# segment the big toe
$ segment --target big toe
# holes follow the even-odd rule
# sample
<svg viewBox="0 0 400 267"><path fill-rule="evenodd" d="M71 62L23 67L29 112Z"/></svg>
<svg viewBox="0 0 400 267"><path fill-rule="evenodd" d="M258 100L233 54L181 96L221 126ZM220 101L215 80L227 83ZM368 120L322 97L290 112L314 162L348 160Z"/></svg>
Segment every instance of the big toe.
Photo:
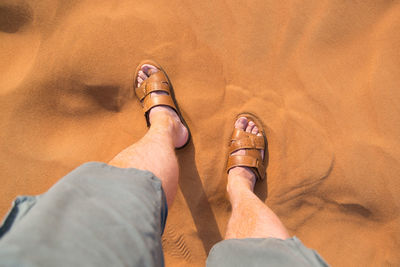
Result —
<svg viewBox="0 0 400 267"><path fill-rule="evenodd" d="M138 72L137 77L137 86L140 87L143 82L148 78L149 78L151 74L158 72L159 70L158 68L150 64L143 64Z"/></svg>
<svg viewBox="0 0 400 267"><path fill-rule="evenodd" d="M142 71L148 76L149 76L154 73L158 72L160 70L157 67L150 64L143 64L141 68Z"/></svg>
<svg viewBox="0 0 400 267"><path fill-rule="evenodd" d="M237 119L235 123L235 128L245 130L248 124L248 121L246 117L241 117Z"/></svg>

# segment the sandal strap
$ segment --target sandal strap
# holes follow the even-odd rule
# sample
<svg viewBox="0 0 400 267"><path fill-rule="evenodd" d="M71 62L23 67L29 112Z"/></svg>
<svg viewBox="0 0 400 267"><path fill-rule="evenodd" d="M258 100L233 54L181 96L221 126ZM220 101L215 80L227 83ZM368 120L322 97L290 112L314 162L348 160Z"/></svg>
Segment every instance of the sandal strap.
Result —
<svg viewBox="0 0 400 267"><path fill-rule="evenodd" d="M237 141L248 136L249 136L250 133L248 133L241 129L235 128L234 128L231 139L233 141Z"/></svg>
<svg viewBox="0 0 400 267"><path fill-rule="evenodd" d="M168 82L168 80L164 72L162 71L158 71L157 73L151 74L149 78L144 81L139 88L135 88L135 92L141 103L150 93L158 91L162 91L167 93L170 94L170 86Z"/></svg>
<svg viewBox="0 0 400 267"><path fill-rule="evenodd" d="M265 149L265 146L263 136L249 136L249 137L237 140L232 142L229 148L229 153L233 153L241 149L252 149L261 150Z"/></svg>
<svg viewBox="0 0 400 267"><path fill-rule="evenodd" d="M237 151L241 149L256 149L261 150L265 149L265 141L263 136L257 136L253 134L246 132L241 129L238 129L236 127L232 135L229 153L232 153Z"/></svg>
<svg viewBox="0 0 400 267"><path fill-rule="evenodd" d="M234 167L247 167L252 168L255 174L257 179L261 179L261 180L265 178L265 168L263 162L259 157L255 157L248 155L233 155L229 157L227 165L227 171L228 171Z"/></svg>
<svg viewBox="0 0 400 267"><path fill-rule="evenodd" d="M235 128L233 132L229 148L229 156L227 164L227 172L234 167L248 167L252 169L258 179L264 179L266 174L265 175L265 170L264 161L260 152L266 149L266 146L264 136L258 136L251 133L245 132L244 130ZM233 152L243 149L244 153L243 155L231 155Z"/></svg>
<svg viewBox="0 0 400 267"><path fill-rule="evenodd" d="M167 75L161 70L157 72L150 75L150 77L143 82L140 87L135 89L136 94L142 104L144 113L148 119L147 114L151 108L158 106L167 106L173 108L176 112L177 110L171 95L170 84L169 86ZM168 94L149 95L153 92L164 92Z"/></svg>
<svg viewBox="0 0 400 267"><path fill-rule="evenodd" d="M262 150L264 147L264 138L261 134L261 136L255 135L251 133L245 132L244 130L235 128L232 135L231 141L238 141L244 138L249 138L254 139L256 144L258 145L262 145ZM261 133L262 133L261 129L260 132Z"/></svg>
<svg viewBox="0 0 400 267"><path fill-rule="evenodd" d="M143 103L143 110L145 114L152 108L158 106L167 106L173 108L176 112L177 110L173 101L170 95L152 95L154 96L150 96L146 97L142 103Z"/></svg>

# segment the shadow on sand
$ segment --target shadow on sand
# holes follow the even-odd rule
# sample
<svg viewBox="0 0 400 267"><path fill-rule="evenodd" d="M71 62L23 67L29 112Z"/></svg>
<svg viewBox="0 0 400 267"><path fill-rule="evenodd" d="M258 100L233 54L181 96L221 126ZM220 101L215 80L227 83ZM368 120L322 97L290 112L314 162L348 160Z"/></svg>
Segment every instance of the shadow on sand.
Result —
<svg viewBox="0 0 400 267"><path fill-rule="evenodd" d="M207 254L208 254L212 246L216 243L222 240L222 237L218 227L216 219L207 197L201 180L195 163L195 149L192 141L184 150L182 154L178 156L180 164L180 176L179 185L189 208L197 230L199 237L202 241L202 243Z"/></svg>

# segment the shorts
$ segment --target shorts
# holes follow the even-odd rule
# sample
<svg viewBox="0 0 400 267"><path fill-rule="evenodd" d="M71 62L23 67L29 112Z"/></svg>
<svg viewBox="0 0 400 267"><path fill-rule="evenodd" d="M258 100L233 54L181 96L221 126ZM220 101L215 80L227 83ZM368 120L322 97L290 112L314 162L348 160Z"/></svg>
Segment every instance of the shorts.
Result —
<svg viewBox="0 0 400 267"><path fill-rule="evenodd" d="M102 163L92 162L82 165L67 175L42 196L18 197L0 229L0 266L165 266L161 242L168 211L165 195L161 185L161 180L150 172L131 168L127 169L119 168ZM220 242L213 247L207 261L208 266L310 266L327 266L318 253L303 246L297 238L284 240L268 238L269 239L255 239L227 240Z"/></svg>

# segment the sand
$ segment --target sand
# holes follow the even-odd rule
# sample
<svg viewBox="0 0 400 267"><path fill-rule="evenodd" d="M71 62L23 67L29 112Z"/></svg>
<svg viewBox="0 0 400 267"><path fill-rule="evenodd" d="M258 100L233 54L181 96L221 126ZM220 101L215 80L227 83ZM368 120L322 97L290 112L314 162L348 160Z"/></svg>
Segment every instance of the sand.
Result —
<svg viewBox="0 0 400 267"><path fill-rule="evenodd" d="M212 245L223 238L230 212L226 194L225 155L234 116L243 110L257 113L266 124L269 143L268 183L259 183L255 191L280 217L291 233L299 237L308 246L317 250L332 266L400 266L400 165L400 119L400 34L400 4L395 1L197 1L49 1L4 1L0 3L0 175L0 214L5 215L15 195L42 194L62 176L86 161L109 161L116 153L139 139L146 131L145 121L138 102L132 95L133 72L139 62L147 58L155 59L166 69L174 85L178 100L193 133L193 145L178 154L181 167L180 188L174 205L170 210L163 242L167 266L202 266Z"/></svg>

